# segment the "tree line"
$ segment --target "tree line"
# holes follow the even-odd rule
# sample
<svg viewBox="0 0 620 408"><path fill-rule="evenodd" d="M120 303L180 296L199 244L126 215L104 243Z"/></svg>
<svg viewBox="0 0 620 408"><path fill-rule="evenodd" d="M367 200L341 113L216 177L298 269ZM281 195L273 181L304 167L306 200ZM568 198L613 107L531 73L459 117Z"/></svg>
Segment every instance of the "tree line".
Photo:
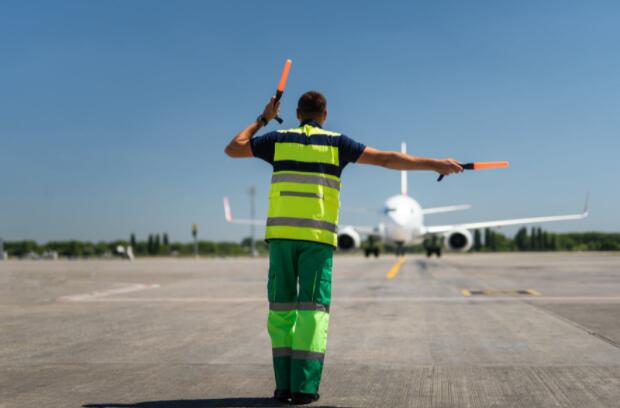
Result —
<svg viewBox="0 0 620 408"><path fill-rule="evenodd" d="M162 234L149 234L146 240L137 240L135 234L131 234L128 240L117 240L106 242L93 242L73 240L59 241L52 241L40 244L33 240L9 241L4 241L4 249L10 257L22 258L27 257L39 257L47 254L56 253L59 257L72 258L110 257L116 256L118 246L125 248L131 246L135 256L194 256L194 242L170 242L167 232ZM199 240L197 244L198 256L242 256L251 254L251 238L246 238L239 242L221 242L206 240ZM262 240L255 243L259 253L266 253L266 245Z"/></svg>
<svg viewBox="0 0 620 408"><path fill-rule="evenodd" d="M579 233L554 233L546 231L539 227L527 228L523 227L511 238L492 229L478 230L474 231L472 251L496 252L517 251L609 251L620 250L620 233L585 232Z"/></svg>
<svg viewBox="0 0 620 408"><path fill-rule="evenodd" d="M88 242L75 240L59 241L51 241L41 245L34 240L11 241L4 242L4 249L10 257L22 258L32 256L40 256L46 253L57 253L59 257L74 258L107 257L114 256L118 246L126 247L131 246L135 256L192 256L194 252L194 242L171 242L167 234L149 234L145 240L137 240L135 234L131 234L128 240L118 240L107 242ZM609 251L620 250L620 233L585 232L579 233L554 233L546 231L539 227L526 228L522 227L513 238L491 229L473 231L473 252L539 251ZM245 238L240 242L221 242L205 240L198 240L197 248L199 256L245 256L251 254L251 238ZM260 255L267 253L267 244L262 240L257 240L255 245ZM421 248L412 248L413 252L421 252ZM386 246L386 250L390 251L390 246Z"/></svg>

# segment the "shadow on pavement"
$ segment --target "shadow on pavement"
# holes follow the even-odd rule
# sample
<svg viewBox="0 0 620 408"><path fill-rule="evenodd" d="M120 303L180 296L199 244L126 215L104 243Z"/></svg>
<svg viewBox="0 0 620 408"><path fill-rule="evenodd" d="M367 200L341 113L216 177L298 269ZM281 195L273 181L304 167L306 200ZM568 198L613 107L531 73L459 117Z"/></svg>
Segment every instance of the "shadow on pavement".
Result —
<svg viewBox="0 0 620 408"><path fill-rule="evenodd" d="M279 407L290 406L289 404L279 403L272 398L266 398L222 398L210 399L188 400L174 400L148 401L133 403L98 403L84 404L82 408L209 408L213 407L228 408L257 407ZM309 407L316 408L337 408L330 406L323 406L311 404Z"/></svg>

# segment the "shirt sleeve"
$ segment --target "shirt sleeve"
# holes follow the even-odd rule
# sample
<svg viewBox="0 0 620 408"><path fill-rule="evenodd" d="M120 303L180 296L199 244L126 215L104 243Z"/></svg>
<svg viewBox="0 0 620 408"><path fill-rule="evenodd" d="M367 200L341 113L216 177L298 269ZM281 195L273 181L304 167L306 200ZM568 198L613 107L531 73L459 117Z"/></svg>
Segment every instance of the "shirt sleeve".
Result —
<svg viewBox="0 0 620 408"><path fill-rule="evenodd" d="M250 142L252 152L253 156L264 160L269 163L273 165L274 161L274 149L277 132L270 132L263 135L252 138Z"/></svg>
<svg viewBox="0 0 620 408"><path fill-rule="evenodd" d="M339 159L341 167L345 166L349 163L353 163L357 161L367 146L354 140L342 134L339 138L340 139L339 152Z"/></svg>

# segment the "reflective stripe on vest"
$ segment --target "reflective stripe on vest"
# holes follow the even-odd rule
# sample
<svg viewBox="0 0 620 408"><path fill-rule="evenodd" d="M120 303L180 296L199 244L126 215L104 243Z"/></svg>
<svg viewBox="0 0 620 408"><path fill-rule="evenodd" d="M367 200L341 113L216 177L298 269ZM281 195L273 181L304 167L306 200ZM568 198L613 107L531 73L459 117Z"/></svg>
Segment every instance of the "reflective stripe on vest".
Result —
<svg viewBox="0 0 620 408"><path fill-rule="evenodd" d="M312 241L337 246L337 231L340 184L340 173L338 143L333 139L341 135L309 125L305 125L298 128L278 131L281 135L274 147L274 171L272 178L266 233L266 239L275 239L280 238Z"/></svg>

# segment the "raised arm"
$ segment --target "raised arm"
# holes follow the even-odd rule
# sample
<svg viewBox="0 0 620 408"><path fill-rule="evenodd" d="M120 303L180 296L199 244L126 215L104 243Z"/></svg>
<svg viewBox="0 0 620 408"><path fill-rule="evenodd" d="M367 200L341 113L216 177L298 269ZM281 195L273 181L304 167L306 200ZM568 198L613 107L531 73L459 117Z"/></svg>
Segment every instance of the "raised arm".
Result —
<svg viewBox="0 0 620 408"><path fill-rule="evenodd" d="M367 146L357 161L357 163L374 165L396 170L426 170L435 171L440 174L447 175L454 173L463 172L462 166L454 159L437 159L413 156L408 154L395 151L386 151L380 150Z"/></svg>
<svg viewBox="0 0 620 408"><path fill-rule="evenodd" d="M278 115L280 102L275 100L275 96L273 96L267 104L264 109L262 116L263 119L258 119L239 132L228 144L225 149L225 153L229 156L235 158L240 158L253 157L250 142L251 138L255 135L258 130L271 120Z"/></svg>

